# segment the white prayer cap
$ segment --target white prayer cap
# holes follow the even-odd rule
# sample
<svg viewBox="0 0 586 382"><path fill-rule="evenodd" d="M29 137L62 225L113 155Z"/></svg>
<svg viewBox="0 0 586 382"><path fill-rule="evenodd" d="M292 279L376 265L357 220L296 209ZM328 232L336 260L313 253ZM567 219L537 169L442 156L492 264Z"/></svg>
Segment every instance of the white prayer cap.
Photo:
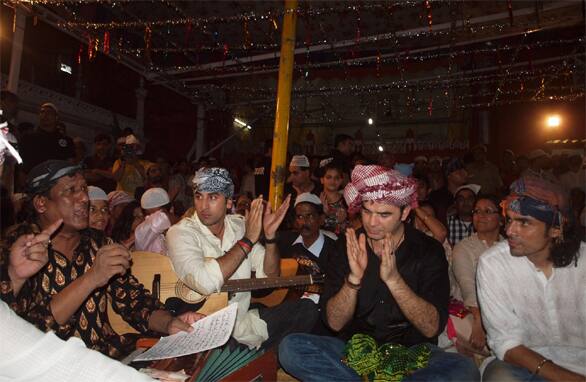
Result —
<svg viewBox="0 0 586 382"><path fill-rule="evenodd" d="M294 155L290 163L290 166L301 167L310 167L310 164L308 158L304 155Z"/></svg>
<svg viewBox="0 0 586 382"><path fill-rule="evenodd" d="M322 203L320 199L317 195L310 193L305 192L307 193L302 193L297 196L295 200L294 206L296 206L300 203L310 203L315 205L322 206Z"/></svg>
<svg viewBox="0 0 586 382"><path fill-rule="evenodd" d="M141 199L141 207L144 209L150 209L160 207L170 203L170 200L167 192L162 188L149 188L143 195Z"/></svg>
<svg viewBox="0 0 586 382"><path fill-rule="evenodd" d="M481 188L481 186L477 184L466 184L457 188L456 191L454 195L457 195L459 191L464 190L462 189L467 189L471 191L477 196Z"/></svg>
<svg viewBox="0 0 586 382"><path fill-rule="evenodd" d="M537 150L534 150L528 154L528 159L533 160L543 156L548 156L548 155L544 150L540 149L535 149Z"/></svg>
<svg viewBox="0 0 586 382"><path fill-rule="evenodd" d="M58 110L56 106L52 103L48 102L41 104L41 109L44 108L49 108L53 109L56 114L58 114Z"/></svg>
<svg viewBox="0 0 586 382"><path fill-rule="evenodd" d="M127 136L125 140L125 144L129 144L127 145L134 144L140 144L139 140L132 134L131 134Z"/></svg>
<svg viewBox="0 0 586 382"><path fill-rule="evenodd" d="M108 201L108 197L106 193L101 188L94 186L88 186L88 196L90 201L95 200Z"/></svg>

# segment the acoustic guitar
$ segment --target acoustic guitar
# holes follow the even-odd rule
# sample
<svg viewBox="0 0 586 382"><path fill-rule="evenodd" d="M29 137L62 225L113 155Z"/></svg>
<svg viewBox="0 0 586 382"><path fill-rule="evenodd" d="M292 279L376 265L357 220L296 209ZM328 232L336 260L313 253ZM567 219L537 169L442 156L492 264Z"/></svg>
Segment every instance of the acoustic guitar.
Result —
<svg viewBox="0 0 586 382"><path fill-rule="evenodd" d="M289 276L232 280L225 282L219 293L215 293L208 296L202 295L190 288L178 278L168 257L157 253L136 251L132 253L132 262L131 271L138 281L151 291L154 296L165 304L174 299L179 299L185 303L192 304L190 310L208 315L226 306L228 302L228 293L232 293L274 288L286 288L277 290L264 298L271 304L278 304L285 298L289 287L322 283L324 279L323 275L314 276L310 275L295 275L297 268L297 263L295 259L281 259L282 268ZM124 321L113 309L108 303L108 315L110 323L115 332L120 334L129 333L137 333L137 331Z"/></svg>

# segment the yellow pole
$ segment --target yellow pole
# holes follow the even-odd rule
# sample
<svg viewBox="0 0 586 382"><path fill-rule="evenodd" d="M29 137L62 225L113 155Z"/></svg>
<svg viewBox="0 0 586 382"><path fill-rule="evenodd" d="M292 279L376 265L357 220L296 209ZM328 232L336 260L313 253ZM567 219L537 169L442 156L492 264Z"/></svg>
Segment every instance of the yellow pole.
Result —
<svg viewBox="0 0 586 382"><path fill-rule="evenodd" d="M295 41L297 0L285 0L285 12L283 22L277 96L272 154L269 195L269 201L275 209L282 203L284 187L287 171L286 159L291 100L292 80L293 74Z"/></svg>

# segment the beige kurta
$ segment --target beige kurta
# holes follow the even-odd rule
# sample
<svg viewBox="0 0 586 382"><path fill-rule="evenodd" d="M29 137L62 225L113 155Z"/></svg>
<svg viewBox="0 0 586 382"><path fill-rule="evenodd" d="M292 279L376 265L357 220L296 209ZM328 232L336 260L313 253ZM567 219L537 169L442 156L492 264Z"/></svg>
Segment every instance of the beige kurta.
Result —
<svg viewBox="0 0 586 382"><path fill-rule="evenodd" d="M457 243L453 250L452 268L462 296L464 304L469 307L478 307L476 288L476 272L478 260L483 253L490 247L487 242L478 238L478 234L475 233ZM499 239L493 245L505 239L499 234Z"/></svg>
<svg viewBox="0 0 586 382"><path fill-rule="evenodd" d="M244 217L237 215L227 215L224 220L225 228L222 240L213 235L209 229L195 215L185 218L168 230L167 237L168 254L173 264L175 271L181 280L191 288L204 295L219 292L224 282L223 277L219 264L216 259L228 252L245 233L245 222ZM251 347L259 347L268 337L267 324L259 317L258 310L249 310L251 292L237 292L228 302L238 304L238 312L233 337L239 342ZM263 246L257 243L249 255L236 270L230 279L246 279L250 277L253 270L257 279L266 277L263 268L265 250Z"/></svg>

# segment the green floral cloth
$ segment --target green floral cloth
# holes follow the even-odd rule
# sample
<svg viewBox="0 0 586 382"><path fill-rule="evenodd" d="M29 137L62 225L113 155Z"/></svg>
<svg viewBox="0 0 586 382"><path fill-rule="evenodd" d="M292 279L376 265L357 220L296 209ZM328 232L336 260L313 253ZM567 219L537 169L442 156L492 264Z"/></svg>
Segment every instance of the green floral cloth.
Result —
<svg viewBox="0 0 586 382"><path fill-rule="evenodd" d="M419 369L426 367L432 350L425 344L418 345L408 348L402 345L394 344L384 344L379 347L374 339L368 335L360 334L356 334L346 343L345 354L345 360L346 364L365 380L378 382L379 381L400 381L406 376Z"/></svg>

